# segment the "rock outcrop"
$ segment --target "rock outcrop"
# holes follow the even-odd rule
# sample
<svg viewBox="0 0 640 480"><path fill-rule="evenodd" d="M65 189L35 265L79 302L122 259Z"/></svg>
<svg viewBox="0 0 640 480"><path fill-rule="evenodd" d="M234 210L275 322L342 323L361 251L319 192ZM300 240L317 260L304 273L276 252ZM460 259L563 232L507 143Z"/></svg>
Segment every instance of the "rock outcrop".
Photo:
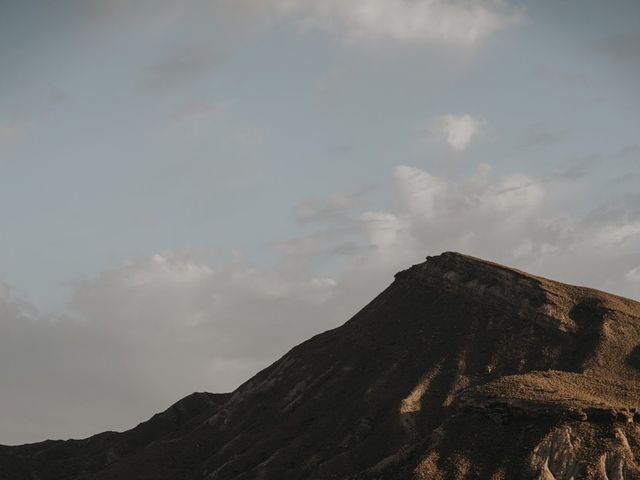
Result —
<svg viewBox="0 0 640 480"><path fill-rule="evenodd" d="M640 344L640 303L591 289L566 285L457 253L445 253L397 274L391 285L343 326L316 336L298 346L230 394L194 394L128 432L105 433L80 441L52 441L16 447L0 447L0 478L8 480L152 479L156 480L343 479L468 479L621 480L640 479Z"/></svg>

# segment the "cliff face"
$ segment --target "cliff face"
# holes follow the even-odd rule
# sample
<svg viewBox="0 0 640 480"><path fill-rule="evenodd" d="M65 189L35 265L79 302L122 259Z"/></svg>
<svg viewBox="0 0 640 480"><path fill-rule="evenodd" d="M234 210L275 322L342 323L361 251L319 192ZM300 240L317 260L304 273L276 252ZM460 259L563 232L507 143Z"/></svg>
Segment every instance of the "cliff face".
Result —
<svg viewBox="0 0 640 480"><path fill-rule="evenodd" d="M343 326L309 339L228 395L194 394L127 433L106 433L84 440L0 448L0 478L9 480L98 479L223 479L545 479L640 479L637 457L640 453L640 303L590 289L565 285L457 253L445 253L397 274L395 282Z"/></svg>

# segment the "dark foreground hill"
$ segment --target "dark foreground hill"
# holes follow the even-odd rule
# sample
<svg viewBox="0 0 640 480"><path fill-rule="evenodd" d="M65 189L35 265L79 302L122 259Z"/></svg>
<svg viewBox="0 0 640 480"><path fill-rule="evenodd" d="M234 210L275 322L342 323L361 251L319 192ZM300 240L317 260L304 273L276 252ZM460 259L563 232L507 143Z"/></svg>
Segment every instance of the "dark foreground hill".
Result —
<svg viewBox="0 0 640 480"><path fill-rule="evenodd" d="M563 480L584 478L606 480L640 479L640 304L608 293L558 283L457 253L445 253L397 274L394 283L344 325L304 342L230 394L195 393L126 433L103 433L82 441L52 441L15 447L0 447L0 480L147 480L444 479L522 479Z"/></svg>

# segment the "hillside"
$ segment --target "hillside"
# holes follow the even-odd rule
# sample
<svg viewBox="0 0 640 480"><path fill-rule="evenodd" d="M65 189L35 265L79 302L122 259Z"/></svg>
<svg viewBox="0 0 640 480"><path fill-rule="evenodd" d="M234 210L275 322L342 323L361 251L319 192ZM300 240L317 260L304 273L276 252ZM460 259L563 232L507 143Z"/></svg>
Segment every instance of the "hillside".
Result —
<svg viewBox="0 0 640 480"><path fill-rule="evenodd" d="M127 480L372 479L596 479L605 480L640 479L640 465L635 461L640 452L640 303L588 288L567 285L450 251L399 273L392 284L345 324L303 343L229 394L194 393L128 432L105 432L85 440L51 441L15 447L0 447L0 480Z"/></svg>

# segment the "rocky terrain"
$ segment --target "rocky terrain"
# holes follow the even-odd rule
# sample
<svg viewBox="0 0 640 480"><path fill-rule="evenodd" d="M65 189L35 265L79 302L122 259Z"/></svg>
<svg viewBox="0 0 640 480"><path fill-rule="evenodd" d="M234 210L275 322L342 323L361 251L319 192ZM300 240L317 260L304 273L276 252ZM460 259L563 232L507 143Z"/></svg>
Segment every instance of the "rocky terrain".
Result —
<svg viewBox="0 0 640 480"><path fill-rule="evenodd" d="M618 480L640 479L640 303L591 289L562 284L457 253L445 253L397 274L391 285L343 326L316 336L298 346L230 394L195 393L133 429L124 433L106 432L84 440L51 441L15 447L0 447L0 480L69 480L92 479L164 480L427 479L525 479L558 480L581 479Z"/></svg>

